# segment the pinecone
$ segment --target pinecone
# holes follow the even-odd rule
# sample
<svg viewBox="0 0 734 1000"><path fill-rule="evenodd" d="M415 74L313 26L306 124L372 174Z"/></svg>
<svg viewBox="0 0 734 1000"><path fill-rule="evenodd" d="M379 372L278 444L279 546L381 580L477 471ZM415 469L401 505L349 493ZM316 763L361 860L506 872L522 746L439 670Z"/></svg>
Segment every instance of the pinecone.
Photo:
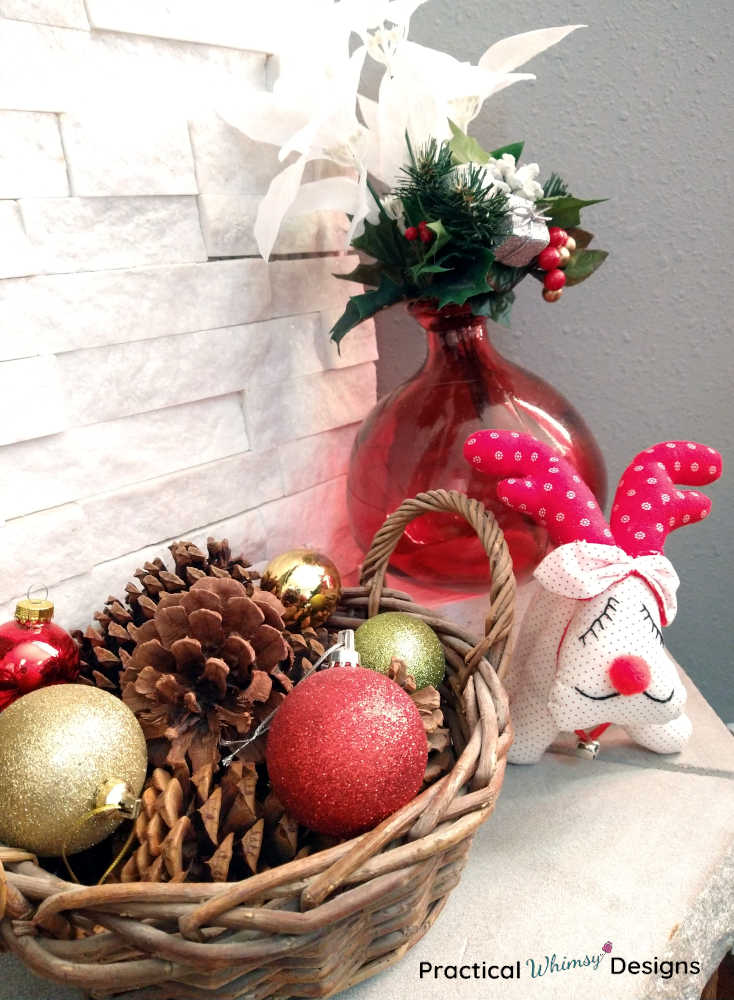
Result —
<svg viewBox="0 0 734 1000"><path fill-rule="evenodd" d="M135 840L137 847L120 872L120 881L176 882L185 881L221 881L244 877L257 871L264 830L263 810L256 800L257 773L254 764L235 762L224 774L219 784L212 790L210 774L198 783L181 781L165 769L155 769L147 782L142 797L142 810L135 823Z"/></svg>
<svg viewBox="0 0 734 1000"><path fill-rule="evenodd" d="M228 541L209 538L207 542L208 555L189 541L175 541L169 548L174 560L175 571L171 572L160 558L146 563L134 573L140 584L128 583L125 592L125 603L112 596L108 597L104 609L94 615L101 632L91 626L83 633L78 630L72 633L80 646L82 668L80 678L81 682L95 685L120 695L119 675L122 668L121 652L132 653L136 643L129 625L139 628L154 615L161 596L168 593L182 593L203 577L233 578L245 586L248 596L252 597L258 574L247 569L249 565L242 557L232 558Z"/></svg>
<svg viewBox="0 0 734 1000"><path fill-rule="evenodd" d="M409 674L406 662L393 656L387 675L402 687L410 696L417 708L421 717L428 742L429 753L424 782L426 786L451 769L455 761L451 746L450 731L445 726L439 690L429 685L417 691L414 677Z"/></svg>
<svg viewBox="0 0 734 1000"><path fill-rule="evenodd" d="M149 743L162 741L166 753L165 762L177 773L189 770L196 785L204 773L211 775L220 762L220 742L243 740L257 722L279 705L292 685L286 675L293 654L283 637L282 606L275 596L256 590L250 599L244 586L231 578L201 577L187 592L162 594L153 617L139 628L127 626L136 644L132 655L121 652L124 666L120 679L123 700L138 718Z"/></svg>

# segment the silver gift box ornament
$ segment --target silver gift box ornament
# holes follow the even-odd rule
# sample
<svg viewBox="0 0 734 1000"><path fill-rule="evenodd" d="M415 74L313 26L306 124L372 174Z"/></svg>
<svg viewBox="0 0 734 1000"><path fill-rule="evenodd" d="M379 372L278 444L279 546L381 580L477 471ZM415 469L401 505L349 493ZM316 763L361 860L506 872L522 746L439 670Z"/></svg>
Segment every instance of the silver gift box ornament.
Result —
<svg viewBox="0 0 734 1000"><path fill-rule="evenodd" d="M526 267L549 243L549 236L547 224L548 218L535 208L534 204L516 195L510 195L508 199L512 230L510 235L494 252L495 260L507 266L516 267Z"/></svg>

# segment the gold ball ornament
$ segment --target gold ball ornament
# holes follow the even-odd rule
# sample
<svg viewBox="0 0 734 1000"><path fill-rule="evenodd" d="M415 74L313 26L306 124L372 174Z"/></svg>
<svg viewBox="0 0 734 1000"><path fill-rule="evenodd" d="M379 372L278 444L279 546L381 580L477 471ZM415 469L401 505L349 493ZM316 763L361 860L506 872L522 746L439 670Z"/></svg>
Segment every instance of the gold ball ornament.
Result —
<svg viewBox="0 0 734 1000"><path fill-rule="evenodd" d="M562 293L562 289L557 289L553 290L549 289L544 289L542 294L545 301L548 302L556 302L560 298Z"/></svg>
<svg viewBox="0 0 734 1000"><path fill-rule="evenodd" d="M569 236L566 242L565 247L569 252L569 254L573 253L576 250L577 246L576 240L573 237Z"/></svg>
<svg viewBox="0 0 734 1000"><path fill-rule="evenodd" d="M337 567L329 557L317 551L306 548L296 548L275 557L266 567L261 582L262 589L273 591L286 607L285 623L289 628L294 625L320 627L334 611L341 595L341 578Z"/></svg>
<svg viewBox="0 0 734 1000"><path fill-rule="evenodd" d="M107 838L133 810L147 774L147 750L144 734L133 713L121 700L100 689L74 683L41 688L18 699L0 715L0 843L29 850L43 857L77 853ZM87 818L91 810L113 803L120 808Z"/></svg>
<svg viewBox="0 0 734 1000"><path fill-rule="evenodd" d="M557 266L562 269L566 267L570 259L570 251L567 246L557 248L561 257Z"/></svg>
<svg viewBox="0 0 734 1000"><path fill-rule="evenodd" d="M384 612L364 622L355 632L355 648L359 652L362 666L384 674L388 672L393 656L405 662L409 674L413 676L418 689L431 685L436 687L445 675L445 658L442 645L435 632L423 621L401 612Z"/></svg>

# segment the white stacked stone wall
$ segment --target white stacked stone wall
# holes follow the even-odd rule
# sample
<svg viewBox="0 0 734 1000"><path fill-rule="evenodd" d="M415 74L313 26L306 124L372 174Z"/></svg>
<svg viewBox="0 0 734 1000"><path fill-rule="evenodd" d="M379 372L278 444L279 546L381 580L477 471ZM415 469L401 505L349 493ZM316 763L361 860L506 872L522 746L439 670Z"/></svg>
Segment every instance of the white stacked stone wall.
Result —
<svg viewBox="0 0 734 1000"><path fill-rule="evenodd" d="M291 259L259 260L251 230L258 200L278 166L274 148L252 143L217 116L216 108L251 89L266 89L273 72L268 53L273 29L263 24L261 4L236 0L0 0L0 611L5 621L29 585L46 584L57 605L57 619L68 627L85 626L110 593L120 595L134 570L182 536L204 545L207 536L226 537L253 562L300 543L324 548L347 574L360 558L349 534L345 506L345 471L355 427L375 401L375 327L369 322L347 338L339 358L327 332L354 287L331 276L354 266L353 257L332 255L343 248L344 219L326 213L287 225L274 251Z"/></svg>

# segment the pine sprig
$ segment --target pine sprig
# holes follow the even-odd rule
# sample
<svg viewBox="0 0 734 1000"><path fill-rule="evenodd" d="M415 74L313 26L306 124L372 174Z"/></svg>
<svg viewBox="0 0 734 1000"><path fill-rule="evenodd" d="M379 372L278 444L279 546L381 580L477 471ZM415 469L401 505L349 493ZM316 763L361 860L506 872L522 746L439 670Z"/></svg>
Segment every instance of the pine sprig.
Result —
<svg viewBox="0 0 734 1000"><path fill-rule="evenodd" d="M545 198L556 197L561 197L569 195L569 189L566 183L557 173L553 172L548 179L543 185L543 193Z"/></svg>
<svg viewBox="0 0 734 1000"><path fill-rule="evenodd" d="M432 140L414 156L414 162L402 168L406 178L395 191L402 202L406 218L411 225L416 225L422 220L440 220L447 232L451 234L451 242L441 263L450 257L454 267L456 258L473 257L479 246L490 249L499 245L508 236L507 196L488 185L486 174L482 167L474 164L456 166L449 143Z"/></svg>

